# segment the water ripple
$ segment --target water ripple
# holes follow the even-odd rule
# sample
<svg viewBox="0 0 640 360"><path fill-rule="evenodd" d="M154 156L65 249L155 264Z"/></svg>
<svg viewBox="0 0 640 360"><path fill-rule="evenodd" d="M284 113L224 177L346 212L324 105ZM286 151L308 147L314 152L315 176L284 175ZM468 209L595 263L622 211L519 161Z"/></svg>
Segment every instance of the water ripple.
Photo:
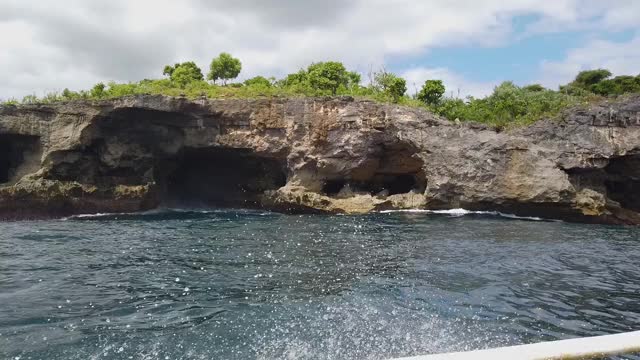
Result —
<svg viewBox="0 0 640 360"><path fill-rule="evenodd" d="M456 351L635 330L640 329L640 268L640 232L639 228L584 225L505 218L499 214L398 212L358 216L291 216L258 211L169 209L138 214L99 214L54 221L0 223L0 351L0 357L44 359L212 359L377 359L437 352Z"/></svg>

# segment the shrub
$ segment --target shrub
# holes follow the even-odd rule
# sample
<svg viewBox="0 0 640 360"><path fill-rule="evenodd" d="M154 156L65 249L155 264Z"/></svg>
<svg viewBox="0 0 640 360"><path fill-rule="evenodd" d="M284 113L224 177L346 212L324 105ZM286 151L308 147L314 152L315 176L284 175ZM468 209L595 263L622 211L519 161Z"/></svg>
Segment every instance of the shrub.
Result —
<svg viewBox="0 0 640 360"><path fill-rule="evenodd" d="M39 102L40 102L36 95L35 94L32 94L24 96L21 102L24 104L35 104Z"/></svg>
<svg viewBox="0 0 640 360"><path fill-rule="evenodd" d="M616 78L603 80L591 86L590 89L593 93L605 96L616 95L621 95L627 93L640 92L640 81L637 77L629 76L617 76Z"/></svg>
<svg viewBox="0 0 640 360"><path fill-rule="evenodd" d="M497 128L503 128L530 123L540 119L553 117L563 109L576 104L588 102L601 96L616 96L628 93L640 93L640 76L618 76L611 78L611 73L605 69L583 71L570 83L560 87L560 91L549 90L538 84L520 87L511 82L505 82L496 87L491 94L483 98L443 98L446 89L440 80L427 80L414 100L406 95L406 80L384 70L370 75L371 85L360 86L360 74L348 71L342 63L329 61L316 63L278 80L257 76L243 82L220 86L206 82L200 70L193 61L164 66L163 72L169 78L159 79L147 79L131 83L98 83L88 91L72 91L66 88L60 93L49 93L41 98L32 95L24 96L22 103L47 103L77 99L96 99L118 97L137 94L159 94L173 96L186 96L193 99L204 96L212 98L224 97L247 98L262 96L305 96L350 94L383 102L392 101L406 106L425 107L451 120L471 121L484 123ZM215 81L222 79L224 84L238 75L241 69L240 61L227 54L223 53L213 61L208 78ZM17 99L5 100L3 104L17 104Z"/></svg>
<svg viewBox="0 0 640 360"><path fill-rule="evenodd" d="M244 85L247 86L269 87L273 86L272 85L272 81L262 76L257 76L252 78L251 78L244 81Z"/></svg>
<svg viewBox="0 0 640 360"><path fill-rule="evenodd" d="M393 102L397 103L401 97L403 97L407 90L406 84L406 80L403 79L389 72L383 70L379 72L374 74L373 88L377 90L382 92L386 96L390 97Z"/></svg>
<svg viewBox="0 0 640 360"><path fill-rule="evenodd" d="M70 100L77 99L81 97L79 93L72 91L67 88L65 88L62 93L62 95L61 95L63 100Z"/></svg>
<svg viewBox="0 0 640 360"><path fill-rule="evenodd" d="M539 92L547 90L546 88L539 84L532 84L523 87L523 90L530 92Z"/></svg>
<svg viewBox="0 0 640 360"><path fill-rule="evenodd" d="M98 83L94 85L90 92L91 97L96 98L101 98L105 96L105 89L106 87L104 83Z"/></svg>
<svg viewBox="0 0 640 360"><path fill-rule="evenodd" d="M122 84L118 84L114 82L110 82L108 90L104 92L105 96L110 97L120 97L124 96L137 94L139 86L137 84L133 83Z"/></svg>
<svg viewBox="0 0 640 360"><path fill-rule="evenodd" d="M2 101L0 101L0 105L16 105L20 103L17 99L13 98L9 98L9 99Z"/></svg>

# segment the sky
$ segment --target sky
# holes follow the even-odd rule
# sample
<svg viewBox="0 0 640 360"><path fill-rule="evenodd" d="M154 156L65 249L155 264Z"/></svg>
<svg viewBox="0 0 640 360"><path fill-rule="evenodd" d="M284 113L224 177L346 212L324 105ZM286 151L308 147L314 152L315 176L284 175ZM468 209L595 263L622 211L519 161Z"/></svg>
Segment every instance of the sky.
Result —
<svg viewBox="0 0 640 360"><path fill-rule="evenodd" d="M41 96L48 92L87 89L99 82L123 82L162 77L163 65L193 60L206 72L211 59L224 50L239 58L244 66L239 80L259 75L280 77L318 61L341 61L350 69L360 72L366 82L370 72L383 68L407 78L409 93L413 93L428 79L442 79L451 95L487 95L500 81L511 80L521 85L539 83L551 89L568 82L581 70L604 67L616 74L640 74L640 0L220 0L0 0L0 99L19 98L29 94Z"/></svg>

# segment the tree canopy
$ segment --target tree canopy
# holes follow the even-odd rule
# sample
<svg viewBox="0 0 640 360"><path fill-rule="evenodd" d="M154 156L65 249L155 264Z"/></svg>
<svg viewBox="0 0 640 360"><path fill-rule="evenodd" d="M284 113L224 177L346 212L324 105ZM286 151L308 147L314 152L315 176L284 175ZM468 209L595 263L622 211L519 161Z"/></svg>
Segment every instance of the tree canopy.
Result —
<svg viewBox="0 0 640 360"><path fill-rule="evenodd" d="M420 91L417 95L417 99L429 105L437 105L442 98L446 90L444 85L441 80L427 80L422 87Z"/></svg>
<svg viewBox="0 0 640 360"><path fill-rule="evenodd" d="M167 65L164 67L163 74L169 76L170 79L180 87L184 87L190 83L197 81L202 81L204 77L200 68L193 62L189 61L190 62L177 63L173 66Z"/></svg>
<svg viewBox="0 0 640 360"><path fill-rule="evenodd" d="M640 76L635 77L626 75L618 76L611 79L604 79L597 83L590 86L589 90L597 94L605 96L616 95L621 95L627 93L635 93L640 92Z"/></svg>
<svg viewBox="0 0 640 360"><path fill-rule="evenodd" d="M533 92L537 92L543 91L547 90L540 84L531 84L523 87L523 90Z"/></svg>
<svg viewBox="0 0 640 360"><path fill-rule="evenodd" d="M381 91L392 99L393 102L398 102L401 97L403 97L407 90L406 84L406 80L392 73L383 70L379 72L374 74L374 78L373 87L379 91Z"/></svg>
<svg viewBox="0 0 640 360"><path fill-rule="evenodd" d="M96 98L101 98L105 95L105 91L106 85L103 83L98 83L94 85L94 86L91 90L91 96L95 97Z"/></svg>
<svg viewBox="0 0 640 360"><path fill-rule="evenodd" d="M560 87L560 90L568 94L579 96L583 96L587 94L592 93L604 96L610 96L621 95L627 93L640 92L640 75L636 76L622 75L611 78L612 74L608 69L583 70L577 75L573 81L566 85Z"/></svg>
<svg viewBox="0 0 640 360"><path fill-rule="evenodd" d="M359 82L359 75L348 72L342 63L333 61L314 63L309 66L307 70L307 79L310 86L314 89L329 91L332 95L335 95L340 87L348 88L354 81Z"/></svg>
<svg viewBox="0 0 640 360"><path fill-rule="evenodd" d="M213 81L214 83L218 80L222 80L223 84L226 84L228 80L236 78L240 73L242 68L241 61L238 59L233 57L229 54L225 52L221 52L219 56L213 59L210 64L210 71L208 74L207 79Z"/></svg>
<svg viewBox="0 0 640 360"><path fill-rule="evenodd" d="M169 76L169 78L176 68L180 66L180 63L177 63L173 66L169 65L165 65L165 66L163 70L163 75Z"/></svg>
<svg viewBox="0 0 640 360"><path fill-rule="evenodd" d="M358 87L361 79L360 74L348 71L343 63L332 61L313 63L305 69L302 69L295 73L288 74L285 78L277 82L279 86L293 88L305 92L317 92L335 95L339 93L350 92Z"/></svg>
<svg viewBox="0 0 640 360"><path fill-rule="evenodd" d="M249 86L254 86L271 87L272 85L272 81L268 79L263 76L255 76L255 77L248 79L244 81L244 85Z"/></svg>
<svg viewBox="0 0 640 360"><path fill-rule="evenodd" d="M612 76L612 74L609 70L603 69L598 69L592 70L581 71L576 77L572 84L580 87L587 88L600 82Z"/></svg>

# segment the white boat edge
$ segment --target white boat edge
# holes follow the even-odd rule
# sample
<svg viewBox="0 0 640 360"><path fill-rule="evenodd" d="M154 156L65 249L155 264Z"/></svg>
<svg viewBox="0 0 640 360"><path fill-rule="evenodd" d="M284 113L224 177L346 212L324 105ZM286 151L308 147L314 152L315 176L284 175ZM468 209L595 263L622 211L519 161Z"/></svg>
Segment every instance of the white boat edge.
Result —
<svg viewBox="0 0 640 360"><path fill-rule="evenodd" d="M473 359L512 360L516 359L520 360L585 359L601 358L607 356L640 353L640 331L635 331L618 334L563 340L544 342L532 344L471 351L397 358L393 360L469 360Z"/></svg>

